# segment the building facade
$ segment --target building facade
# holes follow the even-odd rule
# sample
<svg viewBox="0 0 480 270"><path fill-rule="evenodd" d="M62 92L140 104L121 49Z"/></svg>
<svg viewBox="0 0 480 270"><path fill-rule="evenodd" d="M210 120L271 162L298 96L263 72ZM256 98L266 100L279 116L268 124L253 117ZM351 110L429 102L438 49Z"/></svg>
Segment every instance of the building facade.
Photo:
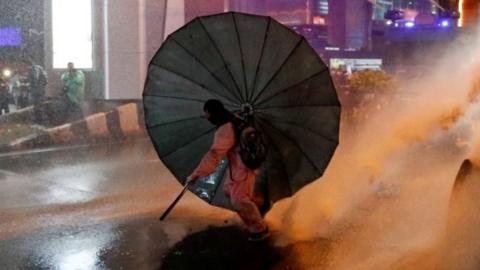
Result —
<svg viewBox="0 0 480 270"><path fill-rule="evenodd" d="M84 69L88 79L88 94L90 98L105 99L137 99L141 97L149 61L160 46L166 36L197 16L232 10L263 15L269 15L285 24L325 25L328 33L328 42L330 46L358 50L368 50L370 44L372 18L380 18L385 11L391 9L416 9L427 12L434 12L437 7L429 1L413 0L368 0L363 1L343 0L160 0L76 0L74 4L83 5L85 16L77 16L80 11L73 8L58 13L56 5L64 4L65 0L19 0L0 3L2 14L0 21L0 29L3 39L0 38L0 53L2 58L12 55L19 58L31 56L35 62L44 65L51 75L49 86L54 90L58 90L59 74L64 71L70 56L67 52L70 36L61 34L65 25L82 27L81 43L85 46L78 49L87 59ZM462 12L461 22L465 25L478 25L479 0L444 0L442 3Z"/></svg>
<svg viewBox="0 0 480 270"><path fill-rule="evenodd" d="M368 1L331 0L329 2L329 12L327 24L329 39L329 44L332 46L349 49L362 50L368 49L370 43L369 39L371 31L371 27L373 7L372 3Z"/></svg>

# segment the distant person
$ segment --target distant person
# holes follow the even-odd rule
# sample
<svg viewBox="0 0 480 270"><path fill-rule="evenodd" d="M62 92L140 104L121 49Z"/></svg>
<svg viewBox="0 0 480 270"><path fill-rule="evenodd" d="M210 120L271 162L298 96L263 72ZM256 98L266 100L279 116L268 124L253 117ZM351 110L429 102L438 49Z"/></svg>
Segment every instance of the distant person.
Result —
<svg viewBox="0 0 480 270"><path fill-rule="evenodd" d="M246 226L250 235L249 240L256 241L265 239L270 235L267 224L262 217L258 207L254 202L253 195L257 172L245 165L240 156L235 125L236 120L236 116L224 108L223 104L218 100L208 100L204 105L204 112L209 122L217 127L215 134L213 143L210 148L203 158L198 166L186 180L190 182L196 181L198 178L207 176L214 172L220 161L226 156L228 159L229 165L224 186L224 191L229 198L235 210Z"/></svg>
<svg viewBox="0 0 480 270"><path fill-rule="evenodd" d="M9 86L6 80L2 77L0 77L0 115L4 114L9 113Z"/></svg>
<svg viewBox="0 0 480 270"><path fill-rule="evenodd" d="M12 101L11 103L14 104L15 108L18 109L19 107L19 99L21 91L21 85L20 76L18 73L18 71L14 71L12 76L9 81L9 90Z"/></svg>
<svg viewBox="0 0 480 270"><path fill-rule="evenodd" d="M43 102L45 97L46 88L48 77L47 79L47 74L43 67L31 61L26 61L30 66L30 68L27 79L29 87L28 90L29 105L37 105Z"/></svg>
<svg viewBox="0 0 480 270"><path fill-rule="evenodd" d="M75 68L73 63L69 62L67 66L67 71L61 75L61 79L63 86L63 94L65 95L66 109L65 107L66 113L67 121L74 121L83 118L82 106L84 101L85 83L85 77L82 71Z"/></svg>

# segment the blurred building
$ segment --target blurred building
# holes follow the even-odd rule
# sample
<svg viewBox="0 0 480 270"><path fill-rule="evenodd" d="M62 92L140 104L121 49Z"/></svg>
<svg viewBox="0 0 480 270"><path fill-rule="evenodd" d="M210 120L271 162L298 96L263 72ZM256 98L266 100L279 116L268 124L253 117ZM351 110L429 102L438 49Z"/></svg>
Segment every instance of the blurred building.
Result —
<svg viewBox="0 0 480 270"><path fill-rule="evenodd" d="M329 14L327 23L328 27L329 42L331 46L359 50L364 50L369 48L369 40L371 29L371 21L373 9L372 3L368 1L331 0L329 2Z"/></svg>
<svg viewBox="0 0 480 270"><path fill-rule="evenodd" d="M285 24L290 25L308 24L319 25L326 25L329 11L329 0L265 0L266 14Z"/></svg>
<svg viewBox="0 0 480 270"><path fill-rule="evenodd" d="M327 47L332 47L339 52L368 52L372 45L390 43L382 50L409 53L411 46L417 46L424 39L439 37L446 29L428 33L419 31L398 31L392 34L375 28L375 21L382 21L386 10L401 9L419 13L436 14L441 7L429 0L167 0L101 0L97 1L85 0L69 1L67 5L65 0L1 0L0 5L0 60L12 56L19 59L30 55L36 62L45 66L52 76L49 85L53 90L57 90L58 75L63 72L68 61L73 61L87 73L88 89L88 97L100 99L139 99L141 95L149 61L161 44L165 37L195 17L227 11L237 11L270 16L302 33L320 53ZM459 22L465 26L478 25L479 7L479 0L440 0L439 4L462 12ZM403 51L393 47L407 40L404 47ZM396 54L394 58L403 58Z"/></svg>
<svg viewBox="0 0 480 270"><path fill-rule="evenodd" d="M267 1L265 0L225 0L225 10L232 11L242 12L247 13L261 15L266 15L267 11Z"/></svg>
<svg viewBox="0 0 480 270"><path fill-rule="evenodd" d="M228 1L222 0L184 0L185 10L185 22L188 22L198 16L208 15L213 14L220 13L225 11L226 6L228 6ZM181 2L180 0L176 2Z"/></svg>
<svg viewBox="0 0 480 270"><path fill-rule="evenodd" d="M310 5L313 1L309 0L266 0L266 5L267 15L271 16L280 22L287 25L310 24Z"/></svg>
<svg viewBox="0 0 480 270"><path fill-rule="evenodd" d="M187 22L198 16L210 15L227 11L234 11L247 13L261 15L266 15L267 7L267 0L183 0L184 9L185 15L185 22ZM183 1L173 1L178 4Z"/></svg>

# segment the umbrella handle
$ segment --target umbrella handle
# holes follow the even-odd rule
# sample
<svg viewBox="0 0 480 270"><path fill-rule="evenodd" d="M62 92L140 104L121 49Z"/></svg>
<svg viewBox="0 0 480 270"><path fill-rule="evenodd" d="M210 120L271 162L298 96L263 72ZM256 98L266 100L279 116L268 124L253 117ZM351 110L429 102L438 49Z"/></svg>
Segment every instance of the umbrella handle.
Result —
<svg viewBox="0 0 480 270"><path fill-rule="evenodd" d="M182 190L176 198L165 211L158 220L163 221L168 215L178 202L184 194L188 188L192 183L191 181L187 181L184 186Z"/></svg>

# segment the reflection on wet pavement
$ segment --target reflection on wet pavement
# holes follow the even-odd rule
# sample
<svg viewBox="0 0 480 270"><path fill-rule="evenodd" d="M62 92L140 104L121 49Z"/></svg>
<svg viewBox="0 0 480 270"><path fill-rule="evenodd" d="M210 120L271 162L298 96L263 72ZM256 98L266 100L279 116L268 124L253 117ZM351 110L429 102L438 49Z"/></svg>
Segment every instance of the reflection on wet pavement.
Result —
<svg viewBox="0 0 480 270"><path fill-rule="evenodd" d="M191 232L200 230L212 225L222 225L226 219L231 219L234 215L230 212L211 207L200 199L191 194L186 195L165 222L159 222L158 217L182 187L157 158L149 141L141 141L132 143L43 152L25 153L18 155L0 157L0 189L3 193L0 197L0 269L143 269L158 269L162 256L168 248Z"/></svg>
<svg viewBox="0 0 480 270"><path fill-rule="evenodd" d="M109 223L90 226L79 228L75 227L65 228L61 231L49 230L7 240L0 245L0 253L2 257L0 261L0 269L60 269L64 270L119 269L155 269L159 267L162 253L166 251L167 245L166 236L161 229L161 225L157 222L153 223L149 220L138 220L121 224Z"/></svg>

